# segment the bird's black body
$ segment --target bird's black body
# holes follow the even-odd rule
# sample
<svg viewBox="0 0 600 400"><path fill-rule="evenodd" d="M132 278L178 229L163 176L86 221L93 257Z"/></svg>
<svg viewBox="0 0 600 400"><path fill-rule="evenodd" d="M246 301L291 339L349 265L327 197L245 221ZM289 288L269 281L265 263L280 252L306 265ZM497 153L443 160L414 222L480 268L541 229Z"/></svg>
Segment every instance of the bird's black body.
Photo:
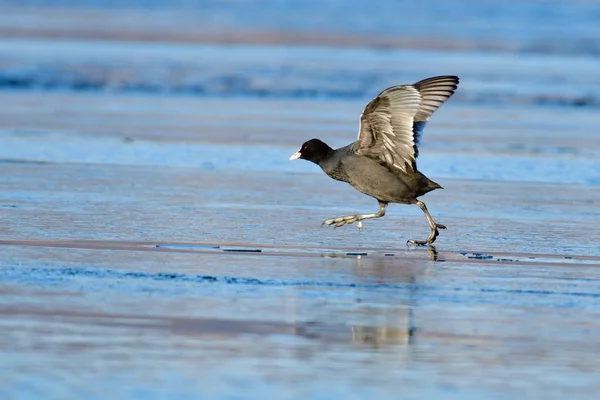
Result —
<svg viewBox="0 0 600 400"><path fill-rule="evenodd" d="M416 198L441 187L418 171L411 171L407 173L399 173L391 170L386 166L369 157L361 156L352 151L352 144L335 150L319 139L312 139L304 144L301 151L302 155L300 158L313 162L321 167L326 174L336 180L346 182L359 191L376 199L381 202L386 203L412 204L416 203Z"/></svg>

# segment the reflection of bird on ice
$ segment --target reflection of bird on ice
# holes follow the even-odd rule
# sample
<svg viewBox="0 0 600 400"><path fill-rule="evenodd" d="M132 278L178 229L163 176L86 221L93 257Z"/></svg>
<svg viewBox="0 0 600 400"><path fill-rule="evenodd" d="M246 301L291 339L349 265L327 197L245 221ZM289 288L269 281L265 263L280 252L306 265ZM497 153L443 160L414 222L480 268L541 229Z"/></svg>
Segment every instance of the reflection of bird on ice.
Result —
<svg viewBox="0 0 600 400"><path fill-rule="evenodd" d="M388 318L393 318L393 325L398 325L402 322L405 322L405 326L398 327L392 326L370 326L354 325L351 327L352 337L352 341L356 342L369 343L376 347L388 345L408 344L412 344L414 334L414 330L412 322L413 318L413 308L397 308L392 310L385 310L385 316Z"/></svg>
<svg viewBox="0 0 600 400"><path fill-rule="evenodd" d="M364 277L371 284L380 280L381 285L388 284L405 286L405 297L395 306L378 307L374 306L364 306L357 314L364 315L369 324L351 324L352 342L368 343L376 347L381 347L389 345L410 345L415 343L416 338L415 311L418 306L415 294L417 289L415 285L418 281L422 282L428 275L434 263L426 262L413 263L404 259L381 257L375 256L371 257L357 257L357 267L356 272L359 277ZM430 251L429 256L429 261L437 261L437 252Z"/></svg>

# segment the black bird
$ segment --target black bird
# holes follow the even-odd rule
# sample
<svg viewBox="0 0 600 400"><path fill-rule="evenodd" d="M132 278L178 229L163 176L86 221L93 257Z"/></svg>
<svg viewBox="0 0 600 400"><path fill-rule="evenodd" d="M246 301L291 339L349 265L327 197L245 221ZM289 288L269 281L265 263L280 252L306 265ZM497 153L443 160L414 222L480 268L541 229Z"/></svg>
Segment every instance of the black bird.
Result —
<svg viewBox="0 0 600 400"><path fill-rule="evenodd" d="M378 200L380 209L377 213L346 216L325 220L322 224L331 225L335 224L335 228L358 221L359 230L362 230L362 220L383 217L387 203L417 204L425 214L432 231L425 240L408 240L410 244L423 245L434 243L439 233L438 229L445 229L445 225L437 224L430 215L424 203L417 198L433 190L443 188L417 170L416 159L418 155L418 147L425 125L431 116L457 89L459 78L455 76L439 76L422 80L411 85L403 85L391 87L383 91L367 105L361 115L357 141L346 146L335 150L319 139L313 139L305 142L299 150L291 156L289 160L304 159L319 165L327 175L334 179L348 183L357 190Z"/></svg>

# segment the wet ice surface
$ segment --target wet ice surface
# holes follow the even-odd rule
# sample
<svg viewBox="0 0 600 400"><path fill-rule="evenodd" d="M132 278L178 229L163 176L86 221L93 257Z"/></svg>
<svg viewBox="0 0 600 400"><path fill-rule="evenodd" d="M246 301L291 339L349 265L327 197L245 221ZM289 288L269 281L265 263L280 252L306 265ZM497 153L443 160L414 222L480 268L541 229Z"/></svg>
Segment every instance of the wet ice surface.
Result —
<svg viewBox="0 0 600 400"><path fill-rule="evenodd" d="M230 126L211 131L218 124L206 116L221 113L229 102L174 97L149 110L151 102L134 96L122 99L84 94L10 93L0 94L13 103L0 112L9 127L2 132L2 217L1 305L2 386L8 397L114 397L170 398L174 397L231 398L243 387L250 397L307 398L367 397L396 398L400 387L406 398L482 398L494 393L543 397L587 396L598 388L599 255L597 145L581 146L552 131L542 146L527 138L518 150L480 131L466 137L446 127L457 117L479 114L468 107L456 106L440 112L439 127L432 123L420 161L424 170L447 188L424 197L435 218L449 227L437 240L437 256L424 249L407 249L405 240L426 235L426 222L417 207L392 206L384 219L368 222L360 234L353 225L336 230L319 227L323 218L375 208L375 202L328 178L310 164L286 161L305 136L297 123L302 112L315 115L320 123L310 122L314 135L340 142L353 134L352 123L325 120L359 105L348 101L321 110L321 103L298 102L298 112L289 111L294 102L273 103L247 102L250 110ZM252 118L276 119L253 141ZM127 102L114 116L103 115L102 103ZM550 178L538 164L555 165L557 173ZM581 143L594 143L594 138L581 133ZM543 109L534 111L552 119L553 113ZM178 109L182 118L164 118ZM524 176L521 162L532 166ZM566 152L552 150L566 146L574 150ZM514 127L503 130L508 139Z"/></svg>
<svg viewBox="0 0 600 400"><path fill-rule="evenodd" d="M470 22L453 39L463 38L453 52L439 51L441 33L457 24L457 15L449 12L447 21L435 27L425 51L418 44L386 42L391 48L365 49L359 36L340 42L344 27L333 24L328 35L344 49L315 47L310 36L301 47L290 47L251 32L257 27L243 22L243 12L214 11L231 17L215 25L240 24L246 31L246 40L233 47L195 31L187 39L176 35L188 32L158 18L164 13L136 14L126 41L91 30L86 41L65 37L57 20L85 12L85 7L46 13L42 24L31 10L7 6L0 21L0 159L0 398L290 398L461 398L592 398L600 390L599 332L600 296L600 152L596 47L584 45L598 15L591 4L553 2L534 29L520 32L517 22L499 38L494 24L505 25L510 14L525 20L536 5L506 6L464 1L475 16L496 15L488 28ZM406 239L425 237L428 225L418 207L391 205L384 218L366 222L360 234L353 225L334 230L319 225L329 217L376 210L376 202L327 177L312 163L286 161L304 140L317 136L338 147L353 141L363 105L383 87L443 73L456 73L463 79L458 94L434 116L426 131L419 158L419 169L446 188L423 197L436 221L447 225L433 249L406 248ZM136 41L148 33L145 17L172 27L161 43ZM552 41L552 26L563 14L581 21L562 41ZM358 31L392 37L401 24L362 22ZM29 19L34 34L18 34L12 23ZM93 14L97 19L130 15L118 8ZM293 31L294 24L273 22L261 27ZM282 13L276 3L263 2L268 15ZM401 29L420 33L419 17ZM40 29L53 39L38 39Z"/></svg>

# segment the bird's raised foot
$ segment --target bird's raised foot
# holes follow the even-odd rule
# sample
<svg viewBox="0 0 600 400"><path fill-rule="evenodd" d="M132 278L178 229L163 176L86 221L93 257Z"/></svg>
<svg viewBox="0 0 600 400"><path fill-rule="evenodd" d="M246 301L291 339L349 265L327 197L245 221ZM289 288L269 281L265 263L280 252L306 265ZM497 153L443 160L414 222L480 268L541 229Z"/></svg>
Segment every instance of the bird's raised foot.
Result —
<svg viewBox="0 0 600 400"><path fill-rule="evenodd" d="M346 224L351 224L358 221L358 228L360 232L362 229L362 219L360 215L355 215L351 216L346 216L328 219L322 222L322 226L326 225L330 226L335 224L334 229L342 226Z"/></svg>
<svg viewBox="0 0 600 400"><path fill-rule="evenodd" d="M442 229L446 229L448 228L444 225L436 223L435 226L436 224L437 228Z"/></svg>

